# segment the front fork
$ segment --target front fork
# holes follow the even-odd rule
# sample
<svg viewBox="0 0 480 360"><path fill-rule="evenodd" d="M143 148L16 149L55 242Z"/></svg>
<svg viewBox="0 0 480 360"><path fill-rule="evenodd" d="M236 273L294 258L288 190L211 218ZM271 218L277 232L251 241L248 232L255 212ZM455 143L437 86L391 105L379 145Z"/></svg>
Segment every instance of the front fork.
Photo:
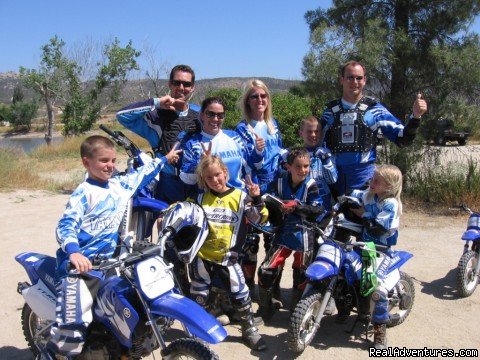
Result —
<svg viewBox="0 0 480 360"><path fill-rule="evenodd" d="M314 325L317 330L320 326L320 323L324 315L325 310L330 299L332 295L334 287L337 281L337 277L335 276L333 277L332 277L323 296L319 311L316 316ZM310 284L308 284L305 290L309 289Z"/></svg>

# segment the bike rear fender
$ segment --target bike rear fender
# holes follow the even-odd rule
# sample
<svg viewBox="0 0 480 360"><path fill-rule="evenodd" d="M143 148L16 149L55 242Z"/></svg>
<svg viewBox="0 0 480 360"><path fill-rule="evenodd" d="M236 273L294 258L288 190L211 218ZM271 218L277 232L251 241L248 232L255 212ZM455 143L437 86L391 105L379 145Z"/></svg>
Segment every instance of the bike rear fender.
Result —
<svg viewBox="0 0 480 360"><path fill-rule="evenodd" d="M467 241L471 241L480 240L480 230L472 229L465 231L462 236L461 239Z"/></svg>
<svg viewBox="0 0 480 360"><path fill-rule="evenodd" d="M193 335L212 344L218 343L224 340L227 335L226 331L220 323L211 315L195 302L182 295L172 292L163 295L153 301L150 305L152 314L173 318L183 323Z"/></svg>
<svg viewBox="0 0 480 360"><path fill-rule="evenodd" d="M307 278L312 281L318 281L338 274L338 268L333 266L332 264L324 261L315 261L309 265L305 273Z"/></svg>
<svg viewBox="0 0 480 360"><path fill-rule="evenodd" d="M53 292L55 292L55 278L56 258L46 255L38 253L30 252L24 252L15 256L15 260L21 264L25 269L32 284L36 284L41 278L49 289Z"/></svg>
<svg viewBox="0 0 480 360"><path fill-rule="evenodd" d="M387 274L391 273L393 270L398 269L402 266L410 259L414 256L410 253L406 251L392 251L390 255L391 257L391 261L388 269Z"/></svg>

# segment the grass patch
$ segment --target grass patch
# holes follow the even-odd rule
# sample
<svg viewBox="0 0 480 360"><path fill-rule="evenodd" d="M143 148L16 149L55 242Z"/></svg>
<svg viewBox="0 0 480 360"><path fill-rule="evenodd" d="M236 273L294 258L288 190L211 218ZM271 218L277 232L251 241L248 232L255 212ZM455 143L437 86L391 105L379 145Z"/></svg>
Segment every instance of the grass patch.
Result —
<svg viewBox="0 0 480 360"><path fill-rule="evenodd" d="M0 189L10 190L15 189L44 189L48 187L48 182L43 180L36 172L35 168L32 166L31 162L27 161L27 157L23 152L23 151L11 148L0 148Z"/></svg>

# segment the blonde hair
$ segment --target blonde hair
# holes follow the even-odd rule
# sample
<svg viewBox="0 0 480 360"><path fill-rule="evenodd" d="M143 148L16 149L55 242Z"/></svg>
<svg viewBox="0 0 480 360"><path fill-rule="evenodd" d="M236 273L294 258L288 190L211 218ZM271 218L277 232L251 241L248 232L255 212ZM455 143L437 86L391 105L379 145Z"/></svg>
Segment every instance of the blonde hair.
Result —
<svg viewBox="0 0 480 360"><path fill-rule="evenodd" d="M258 119L254 119L251 108L249 102L250 96L255 90L255 88L259 88L265 91L267 95L267 105L263 116L268 128L268 132L272 135L276 132L273 124L272 105L271 98L271 94L268 88L264 82L258 79L251 79L245 83L243 95L242 94L240 107L244 117L248 124L253 120L260 120Z"/></svg>
<svg viewBox="0 0 480 360"><path fill-rule="evenodd" d="M402 210L401 195L403 183L403 178L402 174L400 170L397 166L393 165L380 165L375 167L375 173L379 176L383 178L387 186L387 191L379 198L382 200L389 198L394 198L398 201L399 210L398 212L400 216L402 214Z"/></svg>
<svg viewBox="0 0 480 360"><path fill-rule="evenodd" d="M196 168L195 172L197 176L198 182L198 186L202 189L209 189L209 188L205 180L205 176L204 175L208 167L216 165L220 167L226 174L226 180L228 183L229 177L228 169L222 160L218 155L209 155L207 156L203 156L200 161Z"/></svg>

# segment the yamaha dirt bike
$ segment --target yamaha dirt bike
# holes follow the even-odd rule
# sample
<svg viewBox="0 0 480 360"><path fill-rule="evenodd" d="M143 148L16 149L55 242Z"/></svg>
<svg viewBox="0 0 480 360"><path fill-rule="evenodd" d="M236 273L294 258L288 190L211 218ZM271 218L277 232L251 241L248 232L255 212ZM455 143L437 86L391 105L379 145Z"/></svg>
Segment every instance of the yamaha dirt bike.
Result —
<svg viewBox="0 0 480 360"><path fill-rule="evenodd" d="M467 297L473 294L479 281L480 273L480 213L473 211L464 205L460 205L460 209L465 211L470 214L467 225L467 229L463 234L461 238L465 243L463 253L458 263L457 282L457 289L461 297Z"/></svg>
<svg viewBox="0 0 480 360"><path fill-rule="evenodd" d="M365 242L355 241L361 234L363 229L362 225L346 218L342 205L325 232L317 224L309 223L307 228L320 236L323 240L314 260L306 270L307 284L301 299L298 303L291 315L288 333L288 346L294 353L301 353L312 341L321 325L329 300L333 297L338 308L339 305L349 313L356 309L358 314L350 333L353 331L358 322L365 323L370 321L369 315L365 316L364 311L370 312L370 304L361 303L360 286L360 281L362 274L362 256L354 249L365 249ZM415 295L414 285L410 276L399 270L413 255L404 251L396 251L376 245L377 249L384 249L377 253L377 275L381 271L388 293L388 306L390 319L386 326L392 327L403 323L411 311ZM361 306L362 311L358 310Z"/></svg>
<svg viewBox="0 0 480 360"><path fill-rule="evenodd" d="M185 358L202 359L218 359L217 355L199 340L213 344L220 342L228 335L224 328L209 314L193 301L181 295L177 289L170 265L164 261L163 254L166 241L176 233L183 219L179 218L172 226L167 227L160 233L158 244L152 244L139 250L132 249L118 257L103 261L94 267L95 273L104 276L93 307L93 320L88 329L86 342L79 359L96 359L101 360L126 358L139 359L152 353L155 349L160 348L162 358L167 359ZM26 301L22 311L22 325L24 334L33 354L39 354L50 338L50 329L55 320L56 299L54 282L55 258L37 253L23 253L16 256L16 260L25 267L31 283L23 282L18 284L18 291ZM178 320L183 327L186 336L171 342L167 347L164 336L174 320ZM108 276L106 272L116 269L116 274Z"/></svg>

